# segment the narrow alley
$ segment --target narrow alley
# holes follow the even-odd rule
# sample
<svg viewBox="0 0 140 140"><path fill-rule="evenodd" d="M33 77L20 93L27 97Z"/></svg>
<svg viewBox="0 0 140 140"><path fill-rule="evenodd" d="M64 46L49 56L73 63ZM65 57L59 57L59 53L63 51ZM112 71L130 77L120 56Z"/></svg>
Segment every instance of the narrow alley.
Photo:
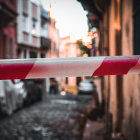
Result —
<svg viewBox="0 0 140 140"><path fill-rule="evenodd" d="M79 96L69 95L65 96L55 95L49 95L43 102L39 102L34 104L19 111L10 116L7 117L0 120L0 139L5 140L81 140L83 136L84 133L84 129L87 121L86 112L87 109L91 102L92 101L90 96Z"/></svg>

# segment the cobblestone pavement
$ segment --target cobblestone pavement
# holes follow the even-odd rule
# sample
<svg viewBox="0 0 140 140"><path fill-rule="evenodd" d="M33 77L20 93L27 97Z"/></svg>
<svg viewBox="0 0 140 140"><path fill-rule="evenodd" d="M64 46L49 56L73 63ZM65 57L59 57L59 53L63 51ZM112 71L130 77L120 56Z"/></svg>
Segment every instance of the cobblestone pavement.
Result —
<svg viewBox="0 0 140 140"><path fill-rule="evenodd" d="M4 118L0 120L0 140L81 140L86 120L85 113L86 108L89 103L90 103L90 99L89 97L81 96L73 96L69 95L64 97L58 95L56 96L49 96L43 101L35 104L27 108L25 108L19 111L8 117Z"/></svg>

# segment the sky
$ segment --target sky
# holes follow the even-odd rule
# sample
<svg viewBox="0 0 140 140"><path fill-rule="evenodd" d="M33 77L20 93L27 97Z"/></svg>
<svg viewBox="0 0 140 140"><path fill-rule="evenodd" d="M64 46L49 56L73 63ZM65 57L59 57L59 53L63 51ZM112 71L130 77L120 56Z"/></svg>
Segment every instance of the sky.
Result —
<svg viewBox="0 0 140 140"><path fill-rule="evenodd" d="M56 19L56 26L59 30L60 36L62 37L70 35L72 38L76 40L76 39L85 38L83 37L87 35L88 28L87 21L86 13L87 14L84 10L81 4L76 0L41 0L43 4L43 6L48 12L50 9L51 13L51 17ZM51 11L50 8L50 2L51 4Z"/></svg>

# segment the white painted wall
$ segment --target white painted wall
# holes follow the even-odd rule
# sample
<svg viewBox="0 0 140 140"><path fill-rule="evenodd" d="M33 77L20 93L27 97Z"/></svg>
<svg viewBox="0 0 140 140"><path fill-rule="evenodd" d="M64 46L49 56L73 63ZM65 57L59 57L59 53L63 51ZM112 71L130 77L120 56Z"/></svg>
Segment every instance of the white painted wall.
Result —
<svg viewBox="0 0 140 140"><path fill-rule="evenodd" d="M23 24L23 4L24 0L19 0L17 1L18 3L18 8L17 6L18 11L17 26L18 24L17 29L18 41L19 45L20 43L31 46L36 47L40 47L40 39L41 31L40 33L41 25L41 15L40 17L41 13L39 12L41 12L40 7L41 6L39 1L37 0L28 0L28 17L27 15L28 19L28 30L25 31L29 33L29 38L28 42L25 42L23 38L23 33L24 29ZM32 15L32 3L36 4L37 6L37 29L35 34L34 34L37 38L38 36L38 41L36 45L35 46L32 42L32 22L33 24Z"/></svg>

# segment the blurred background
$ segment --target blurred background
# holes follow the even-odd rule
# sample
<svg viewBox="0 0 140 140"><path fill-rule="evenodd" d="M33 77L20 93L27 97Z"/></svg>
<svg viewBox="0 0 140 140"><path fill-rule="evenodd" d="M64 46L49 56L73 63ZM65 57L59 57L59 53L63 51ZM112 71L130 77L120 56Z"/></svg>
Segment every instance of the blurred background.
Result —
<svg viewBox="0 0 140 140"><path fill-rule="evenodd" d="M71 77L36 79L24 79L0 80L0 115L2 119L0 121L0 139L11 139L6 135L10 134L12 139L65 139L81 139L90 140L92 139L121 140L125 139L130 140L140 140L140 114L139 108L140 104L139 100L140 94L140 79L139 75L117 76ZM71 0L67 1L63 0L0 0L0 59L25 59L34 58L85 57L126 55L140 55L140 50L139 44L140 42L140 0ZM21 127L30 123L29 129L22 130ZM47 121L47 127L43 124L45 116ZM57 132L60 124L64 124L60 128L61 132ZM68 132L63 129L69 124ZM6 129L9 124L14 127ZM44 116L37 116L42 113ZM74 115L71 115L78 113L78 116ZM17 122L15 118L19 118ZM24 120L31 120L27 122Z"/></svg>

